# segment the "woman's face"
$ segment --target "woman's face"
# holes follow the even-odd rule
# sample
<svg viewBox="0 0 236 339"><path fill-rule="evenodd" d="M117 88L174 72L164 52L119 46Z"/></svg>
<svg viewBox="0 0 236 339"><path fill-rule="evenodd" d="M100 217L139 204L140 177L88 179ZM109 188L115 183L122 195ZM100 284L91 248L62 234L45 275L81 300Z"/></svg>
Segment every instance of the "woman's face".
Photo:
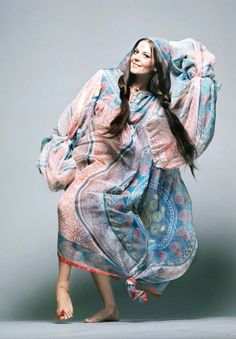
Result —
<svg viewBox="0 0 236 339"><path fill-rule="evenodd" d="M152 73L155 67L154 62L154 57L152 52L151 47L148 42L144 40L140 42L139 43L134 50L132 56L131 54L130 72L134 74L147 74Z"/></svg>

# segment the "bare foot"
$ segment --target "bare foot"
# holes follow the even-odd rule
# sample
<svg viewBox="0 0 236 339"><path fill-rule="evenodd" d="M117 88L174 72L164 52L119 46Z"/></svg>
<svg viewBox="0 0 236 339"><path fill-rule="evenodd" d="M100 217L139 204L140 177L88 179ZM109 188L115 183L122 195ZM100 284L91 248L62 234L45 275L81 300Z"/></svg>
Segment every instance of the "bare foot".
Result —
<svg viewBox="0 0 236 339"><path fill-rule="evenodd" d="M104 309L103 309L94 315L84 320L85 323L90 323L106 321L119 321L119 314L118 310L116 306L105 306Z"/></svg>
<svg viewBox="0 0 236 339"><path fill-rule="evenodd" d="M72 304L68 291L68 287L64 284L57 284L56 291L57 306L56 319L61 320L65 320L71 318L73 315L73 308Z"/></svg>

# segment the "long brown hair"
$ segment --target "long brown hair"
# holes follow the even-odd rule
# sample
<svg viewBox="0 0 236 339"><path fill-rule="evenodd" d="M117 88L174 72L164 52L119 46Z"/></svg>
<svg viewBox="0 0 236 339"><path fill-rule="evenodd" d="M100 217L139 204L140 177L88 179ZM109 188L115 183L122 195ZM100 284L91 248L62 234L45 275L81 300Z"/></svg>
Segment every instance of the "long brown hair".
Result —
<svg viewBox="0 0 236 339"><path fill-rule="evenodd" d="M154 61L156 69L150 79L148 85L147 89L159 99L164 111L171 131L175 138L176 138L177 146L179 152L189 166L192 174L195 178L194 171L197 168L194 163L194 158L197 153L195 145L192 142L187 132L177 116L170 110L169 105L171 101L170 89L171 87L171 81L170 72L154 42L147 38L142 38L137 41L132 49L127 66L124 72L118 80L118 85L120 89L120 97L121 101L120 112L116 118L112 122L107 132L111 135L106 138L111 138L119 134L128 120L130 112L129 101L130 91L130 87L134 80L134 76L130 71L131 56L140 41L145 40L149 42L154 57Z"/></svg>

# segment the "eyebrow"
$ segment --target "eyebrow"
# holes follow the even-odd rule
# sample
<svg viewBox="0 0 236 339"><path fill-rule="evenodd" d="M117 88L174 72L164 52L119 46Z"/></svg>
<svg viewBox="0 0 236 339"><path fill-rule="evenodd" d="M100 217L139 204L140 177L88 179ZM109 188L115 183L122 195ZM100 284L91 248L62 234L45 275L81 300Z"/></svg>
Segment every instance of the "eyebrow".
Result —
<svg viewBox="0 0 236 339"><path fill-rule="evenodd" d="M149 55L151 55L151 53L146 51L143 51L143 53L145 53ZM134 50L138 50L137 46Z"/></svg>

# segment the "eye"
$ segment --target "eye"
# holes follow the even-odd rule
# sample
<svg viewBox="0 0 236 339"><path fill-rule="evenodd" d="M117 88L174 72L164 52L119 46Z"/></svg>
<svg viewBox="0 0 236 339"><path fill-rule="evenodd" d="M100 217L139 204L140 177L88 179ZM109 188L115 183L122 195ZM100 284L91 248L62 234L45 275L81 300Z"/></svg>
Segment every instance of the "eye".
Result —
<svg viewBox="0 0 236 339"><path fill-rule="evenodd" d="M150 58L150 56L148 54L144 53L143 54L145 58ZM135 49L133 52L133 54L135 54L139 53L138 49Z"/></svg>

